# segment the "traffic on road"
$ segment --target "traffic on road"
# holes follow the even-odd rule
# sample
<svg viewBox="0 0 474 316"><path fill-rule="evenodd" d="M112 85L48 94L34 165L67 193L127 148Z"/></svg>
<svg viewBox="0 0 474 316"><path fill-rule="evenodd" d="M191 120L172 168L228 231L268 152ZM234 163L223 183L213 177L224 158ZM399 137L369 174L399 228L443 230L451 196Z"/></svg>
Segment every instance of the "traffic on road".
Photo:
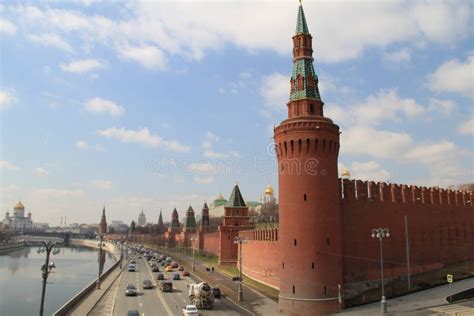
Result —
<svg viewBox="0 0 474 316"><path fill-rule="evenodd" d="M213 287L209 284L198 279L172 258L141 246L128 247L128 255L129 259L125 270L120 278L114 304L113 315L120 315L211 315L246 315L246 312L222 296L219 288Z"/></svg>

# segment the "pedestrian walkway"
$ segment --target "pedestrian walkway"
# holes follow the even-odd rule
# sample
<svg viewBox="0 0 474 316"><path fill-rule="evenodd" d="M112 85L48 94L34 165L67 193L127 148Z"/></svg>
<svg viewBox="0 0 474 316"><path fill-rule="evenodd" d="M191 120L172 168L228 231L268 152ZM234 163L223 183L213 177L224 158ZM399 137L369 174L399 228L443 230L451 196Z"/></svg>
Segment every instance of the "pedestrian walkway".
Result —
<svg viewBox="0 0 474 316"><path fill-rule="evenodd" d="M97 316L112 315L115 301L117 294L121 277L124 273L121 273L117 276L116 276L112 283L107 289L106 291L96 304L90 311L86 316ZM117 270L124 271L117 267Z"/></svg>
<svg viewBox="0 0 474 316"><path fill-rule="evenodd" d="M196 258L195 263L195 270L194 275L214 287L219 287L228 300L239 306L248 312L254 315L276 315L278 309L277 302L267 297L256 290L248 286L244 282L243 291L244 301L237 301L238 293L238 282L232 281L231 276L222 271L216 267L214 272L205 270L210 267ZM181 263L192 273L192 257L180 254L180 258L185 262ZM176 256L172 253L169 253L170 256ZM161 249L158 251L162 252L165 251Z"/></svg>
<svg viewBox="0 0 474 316"><path fill-rule="evenodd" d="M108 290L118 277L119 277L123 270L117 267L102 281L100 290L95 289L89 294L77 305L69 312L66 315L79 316L89 315L88 314L101 300L109 291Z"/></svg>
<svg viewBox="0 0 474 316"><path fill-rule="evenodd" d="M463 303L449 304L446 298L457 293L465 291L474 288L474 278L471 278L453 283L449 285L442 286L408 295L392 299L387 300L387 310L390 315L430 315L428 314L448 315L447 313L443 314L442 309L445 308L449 311L451 307L462 309L464 314L459 313L456 315L465 315L474 316L474 306L466 306ZM380 302L344 310L340 314L345 315L380 315ZM436 314L434 309L440 309Z"/></svg>
<svg viewBox="0 0 474 316"><path fill-rule="evenodd" d="M474 308L460 304L452 304L448 305L431 308L428 309L428 310L437 314L439 314L449 316L470 316L474 315Z"/></svg>

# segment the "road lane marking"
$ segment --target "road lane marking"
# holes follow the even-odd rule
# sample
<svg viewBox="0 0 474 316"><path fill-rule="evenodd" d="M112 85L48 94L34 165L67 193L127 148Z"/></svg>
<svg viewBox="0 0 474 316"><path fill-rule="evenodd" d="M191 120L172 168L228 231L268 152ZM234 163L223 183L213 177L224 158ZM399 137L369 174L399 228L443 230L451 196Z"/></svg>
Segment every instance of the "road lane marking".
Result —
<svg viewBox="0 0 474 316"><path fill-rule="evenodd" d="M168 313L169 316L173 316L174 314L164 299L164 298L161 292L158 288L158 285L155 290L160 301L165 308ZM145 262L146 269L147 269L152 280L154 280L153 274L148 264L146 263Z"/></svg>

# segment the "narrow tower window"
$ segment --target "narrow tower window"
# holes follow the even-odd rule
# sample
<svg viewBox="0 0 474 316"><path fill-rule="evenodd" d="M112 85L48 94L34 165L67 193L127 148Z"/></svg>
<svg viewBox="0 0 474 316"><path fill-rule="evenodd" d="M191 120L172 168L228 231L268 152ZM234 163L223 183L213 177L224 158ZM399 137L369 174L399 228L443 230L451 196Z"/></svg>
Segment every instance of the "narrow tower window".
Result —
<svg viewBox="0 0 474 316"><path fill-rule="evenodd" d="M284 269L284 262L282 262L282 269Z"/></svg>
<svg viewBox="0 0 474 316"><path fill-rule="evenodd" d="M327 289L325 284L324 289L324 295L328 294L327 293Z"/></svg>
<svg viewBox="0 0 474 316"><path fill-rule="evenodd" d="M293 284L292 291L294 295L295 293L295 286Z"/></svg>
<svg viewBox="0 0 474 316"><path fill-rule="evenodd" d="M305 192L304 197L304 201L307 201L307 196Z"/></svg>
<svg viewBox="0 0 474 316"><path fill-rule="evenodd" d="M294 246L297 246L297 241L298 240L294 239Z"/></svg>
<svg viewBox="0 0 474 316"><path fill-rule="evenodd" d="M310 104L309 109L310 114L314 114L314 105L312 104Z"/></svg>
<svg viewBox="0 0 474 316"><path fill-rule="evenodd" d="M312 262L312 268L314 271L315 266L314 262Z"/></svg>
<svg viewBox="0 0 474 316"><path fill-rule="evenodd" d="M328 236L327 238L326 242L327 240L327 242L328 247L330 243L329 238Z"/></svg>

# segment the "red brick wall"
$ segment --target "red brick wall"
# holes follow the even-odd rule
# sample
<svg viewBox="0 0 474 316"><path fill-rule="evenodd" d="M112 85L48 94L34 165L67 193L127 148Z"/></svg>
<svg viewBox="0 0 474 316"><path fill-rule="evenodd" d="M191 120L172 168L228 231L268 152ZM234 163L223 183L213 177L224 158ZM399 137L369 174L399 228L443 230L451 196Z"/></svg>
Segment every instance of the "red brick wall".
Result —
<svg viewBox="0 0 474 316"><path fill-rule="evenodd" d="M248 241L243 244L242 252L243 262L242 260L243 272L245 275L262 283L278 289L280 280L278 274L280 270L281 258L278 248L277 234L278 230L276 229L244 231L239 234L240 237L245 237Z"/></svg>
<svg viewBox="0 0 474 316"><path fill-rule="evenodd" d="M220 243L219 236L219 232L215 232L211 233L204 233L203 236L204 241L203 244L203 250L207 252L213 253L217 255L219 255L219 247Z"/></svg>
<svg viewBox="0 0 474 316"><path fill-rule="evenodd" d="M386 277L396 277L406 274L406 256L404 222L404 216L407 215L411 268L411 274L439 268L446 264L462 261L466 258L474 258L474 209L471 202L473 197L471 192L460 192L442 189L380 183L344 180L342 187L343 196L341 200L343 236L343 262L344 284L368 280L376 280L380 278L379 243L377 239L371 238L371 230L378 227L389 228L391 236L383 240L385 271Z"/></svg>

